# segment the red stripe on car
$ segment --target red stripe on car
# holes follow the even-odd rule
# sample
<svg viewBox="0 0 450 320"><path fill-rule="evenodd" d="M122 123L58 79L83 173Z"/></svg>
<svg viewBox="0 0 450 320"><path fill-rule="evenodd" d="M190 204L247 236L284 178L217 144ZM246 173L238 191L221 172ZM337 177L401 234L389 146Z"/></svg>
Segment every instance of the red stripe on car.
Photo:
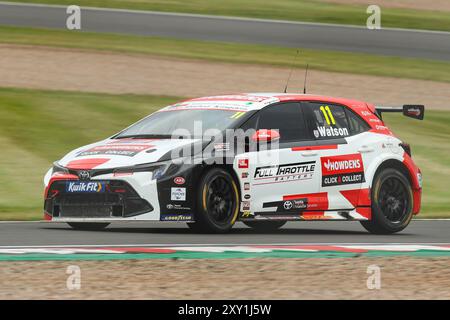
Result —
<svg viewBox="0 0 450 320"><path fill-rule="evenodd" d="M92 169L109 161L111 159L107 158L92 158L90 159L84 159L74 160L70 162L66 165L67 168L72 169L81 169L88 170Z"/></svg>

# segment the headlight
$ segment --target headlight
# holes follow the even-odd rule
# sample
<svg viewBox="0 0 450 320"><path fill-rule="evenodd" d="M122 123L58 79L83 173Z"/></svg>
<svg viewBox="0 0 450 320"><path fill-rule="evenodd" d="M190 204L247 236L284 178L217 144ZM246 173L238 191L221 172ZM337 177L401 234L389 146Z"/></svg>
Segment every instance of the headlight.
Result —
<svg viewBox="0 0 450 320"><path fill-rule="evenodd" d="M58 173L61 174L69 174L69 170L66 168L61 166L56 162L54 162L52 172L52 174Z"/></svg>
<svg viewBox="0 0 450 320"><path fill-rule="evenodd" d="M170 167L177 166L175 163L174 165L172 161L166 161L164 162L144 164L137 165L132 167L128 167L118 168L114 170L114 174L126 173L145 172L152 172L152 179L158 179L162 177L168 172Z"/></svg>

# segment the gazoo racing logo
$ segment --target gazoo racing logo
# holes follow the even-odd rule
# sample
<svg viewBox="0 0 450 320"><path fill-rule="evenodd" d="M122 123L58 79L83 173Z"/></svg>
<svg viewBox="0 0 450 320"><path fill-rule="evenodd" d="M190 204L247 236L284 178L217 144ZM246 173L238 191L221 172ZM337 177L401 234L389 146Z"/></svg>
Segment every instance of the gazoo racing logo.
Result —
<svg viewBox="0 0 450 320"><path fill-rule="evenodd" d="M351 154L339 156L323 157L321 158L322 170L322 187L350 184L360 183L365 182L363 161L362 160L361 154Z"/></svg>
<svg viewBox="0 0 450 320"><path fill-rule="evenodd" d="M81 182L75 181L77 182L67 182L66 185L66 192L69 193L98 193L103 192L105 188L103 183L95 182Z"/></svg>
<svg viewBox="0 0 450 320"><path fill-rule="evenodd" d="M300 180L311 179L314 173L315 169L315 161L311 161L309 162L305 162L261 167L256 168L254 176L255 184L256 185L273 183L295 181Z"/></svg>

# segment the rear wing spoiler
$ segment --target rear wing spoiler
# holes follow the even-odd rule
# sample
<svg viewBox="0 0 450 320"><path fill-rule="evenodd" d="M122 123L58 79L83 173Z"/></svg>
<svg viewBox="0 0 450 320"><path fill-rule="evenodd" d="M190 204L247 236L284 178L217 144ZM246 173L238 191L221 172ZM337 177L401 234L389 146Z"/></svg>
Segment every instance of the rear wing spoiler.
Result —
<svg viewBox="0 0 450 320"><path fill-rule="evenodd" d="M424 119L424 115L425 109L424 105L404 105L401 107L397 107L379 106L375 106L375 109L381 120L382 118L382 113L389 112L400 112L404 115L415 119L422 120Z"/></svg>

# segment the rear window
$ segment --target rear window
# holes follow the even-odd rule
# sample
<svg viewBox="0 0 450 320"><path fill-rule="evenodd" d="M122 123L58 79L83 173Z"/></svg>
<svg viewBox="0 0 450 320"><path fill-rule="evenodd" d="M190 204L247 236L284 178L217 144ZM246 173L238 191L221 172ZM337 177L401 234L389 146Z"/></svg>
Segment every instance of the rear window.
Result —
<svg viewBox="0 0 450 320"><path fill-rule="evenodd" d="M345 110L347 117L349 125L350 130L352 134L353 135L361 133L369 130L370 126L359 116L352 111L347 108L345 108Z"/></svg>
<svg viewBox="0 0 450 320"><path fill-rule="evenodd" d="M309 102L305 110L308 114L308 123L314 137L319 140L339 138L343 138L369 130L369 126L362 119L347 108L343 106L319 102Z"/></svg>
<svg viewBox="0 0 450 320"><path fill-rule="evenodd" d="M347 118L344 107L340 106L323 103L308 103L308 105L305 109L308 113L309 126L315 138L320 140L346 137L351 135L350 127Z"/></svg>

